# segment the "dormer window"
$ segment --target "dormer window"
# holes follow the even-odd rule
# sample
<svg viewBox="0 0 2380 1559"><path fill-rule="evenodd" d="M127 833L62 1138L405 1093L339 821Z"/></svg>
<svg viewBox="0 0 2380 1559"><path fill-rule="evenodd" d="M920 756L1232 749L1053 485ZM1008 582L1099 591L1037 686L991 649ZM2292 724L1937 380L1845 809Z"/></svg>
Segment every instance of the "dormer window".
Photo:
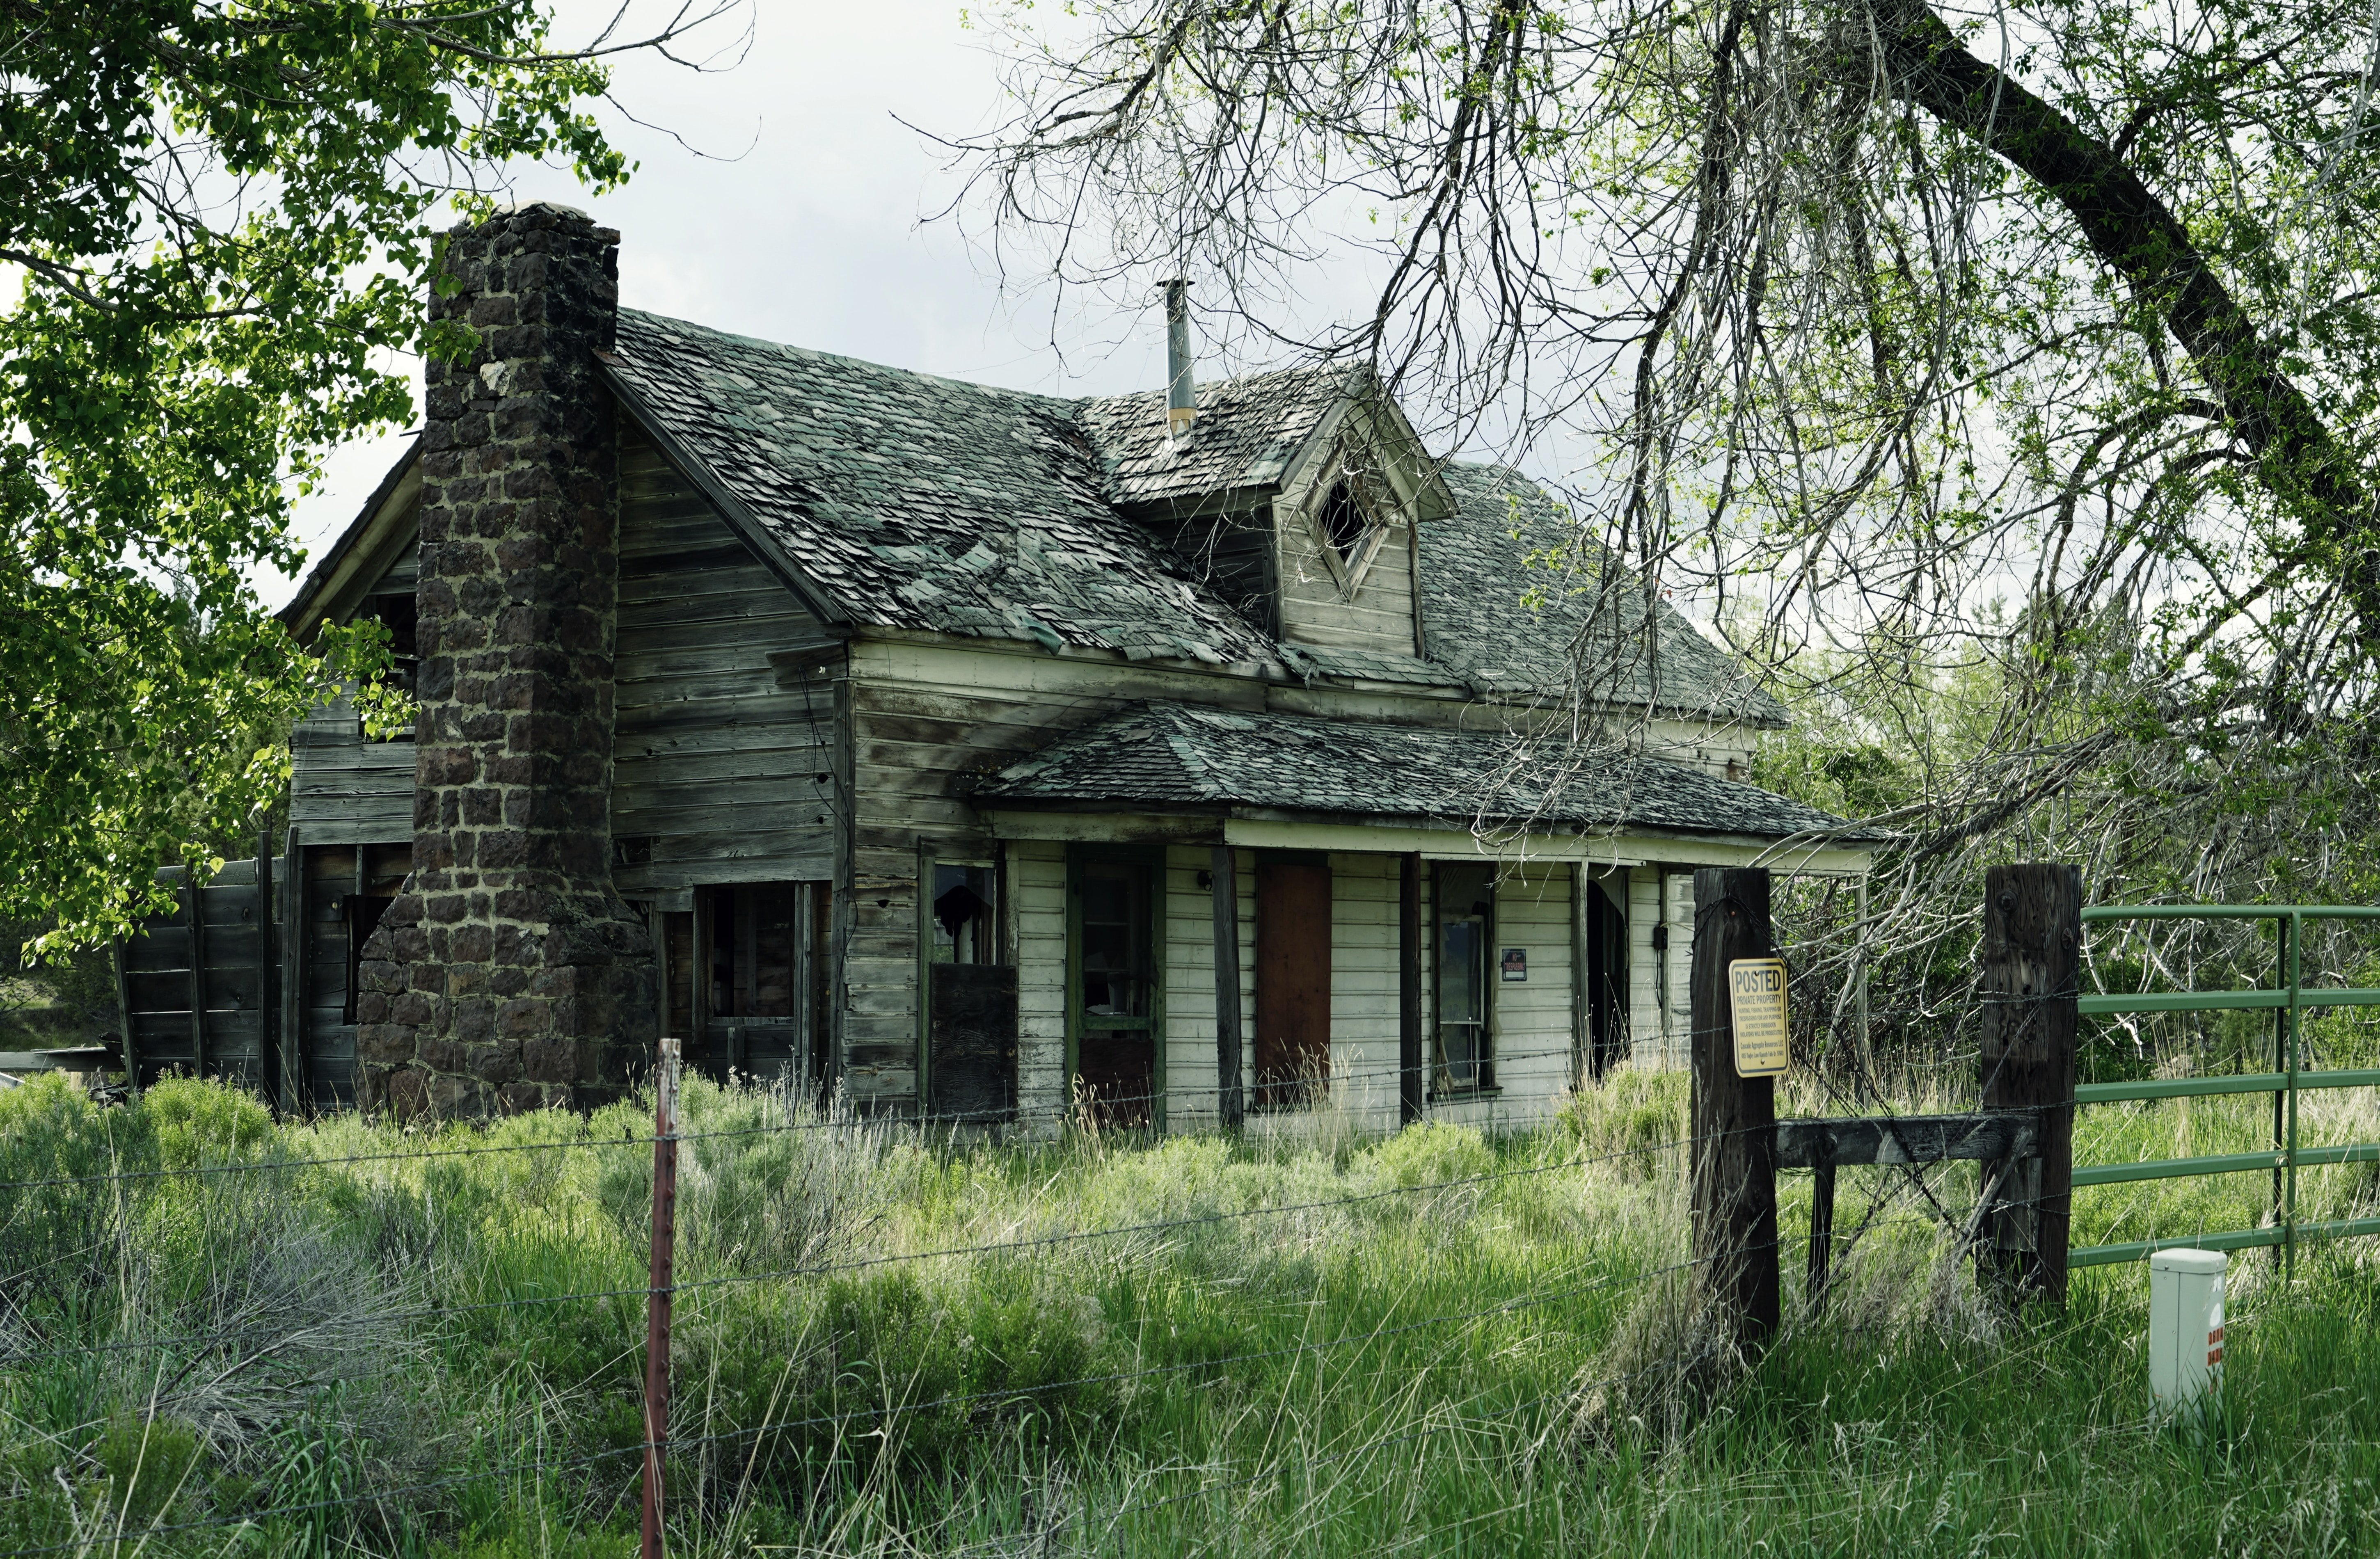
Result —
<svg viewBox="0 0 2380 1559"><path fill-rule="evenodd" d="M1320 516L1325 539L1338 555L1342 563L1353 568L1374 524L1346 479L1342 478L1333 484L1323 501Z"/></svg>

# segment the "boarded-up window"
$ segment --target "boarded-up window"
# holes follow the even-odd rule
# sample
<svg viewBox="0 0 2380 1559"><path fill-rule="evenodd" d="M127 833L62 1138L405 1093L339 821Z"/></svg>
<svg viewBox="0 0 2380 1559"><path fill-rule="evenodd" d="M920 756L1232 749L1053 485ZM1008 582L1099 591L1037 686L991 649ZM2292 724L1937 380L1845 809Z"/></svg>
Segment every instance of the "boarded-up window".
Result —
<svg viewBox="0 0 2380 1559"><path fill-rule="evenodd" d="M1268 852L1257 856L1257 874L1256 1057L1258 1107L1294 1107L1326 1084L1329 1077L1331 977L1331 879L1327 856Z"/></svg>
<svg viewBox="0 0 2380 1559"><path fill-rule="evenodd" d="M931 966L929 984L929 1074L934 1115L958 1122L978 1124L1009 1119L1014 1109L1017 1021L1017 973L1014 966L975 962L940 962Z"/></svg>

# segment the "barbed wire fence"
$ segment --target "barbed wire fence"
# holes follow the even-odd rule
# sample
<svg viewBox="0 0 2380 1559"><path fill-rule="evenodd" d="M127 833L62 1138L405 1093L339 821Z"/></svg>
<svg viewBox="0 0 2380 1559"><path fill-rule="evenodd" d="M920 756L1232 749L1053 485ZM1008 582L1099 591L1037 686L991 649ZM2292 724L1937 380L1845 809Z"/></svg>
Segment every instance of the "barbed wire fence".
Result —
<svg viewBox="0 0 2380 1559"><path fill-rule="evenodd" d="M108 1328L85 1312L39 1323L9 1296L29 1273L0 1273L0 1388L41 1370L103 1371L149 1383L138 1429L143 1453L162 1402L187 1398L188 1384L335 1345L340 1328L368 1325L411 1347L472 1345L485 1320L569 1313L584 1349L645 1365L638 1427L604 1445L540 1425L507 1453L475 1448L466 1468L342 1484L334 1468L343 1451L327 1424L294 1456L312 1475L187 1500L189 1459L154 1498L60 1482L67 1533L0 1550L0 1555L161 1553L290 1524L370 1520L393 1532L510 1488L569 1485L589 1501L625 1498L624 1474L641 1465L650 1512L646 1552L659 1554L669 1508L667 1478L693 1476L693 1523L722 1519L717 1486L749 1487L758 1468L896 1459L910 1438L934 1423L978 1426L1038 1414L1047 1420L1148 1392L1209 1388L1303 1361L1347 1367L1393 1339L1430 1336L1451 1344L1515 1317L1543 1318L1553 1335L1580 1335L1581 1361L1551 1390L1517 1392L1510 1380L1463 1396L1450 1387L1412 1422L1362 1424L1343 1444L1297 1454L1308 1489L1320 1468L1441 1434L1521 1435L1533 1444L1609 1433L1610 1395L1655 1383L1673 1395L1724 1372L1737 1339L1707 1316L1718 1264L1774 1256L1788 1238L1771 1220L1768 1238L1647 1263L1644 1250L1590 1241L1516 1294L1402 1315L1394 1299L1322 1336L942 1390L863 1371L820 1412L771 1394L756 1421L718 1428L706 1402L691 1429L673 1420L669 1311L710 1328L706 1301L731 1293L815 1294L860 1274L1046 1263L1068 1251L1106 1251L1119 1268L1222 1227L1271 1231L1276 1243L1299 1239L1303 1220L1401 1206L1428 1208L1508 1186L1621 1166L1715 1162L1725 1141L1772 1129L1762 1121L1598 1145L1550 1137L1530 1161L1402 1183L1068 1226L1047 1205L1018 1216L997 1237L871 1250L856 1241L814 1243L792 1262L709 1257L689 1273L671 1269L675 1225L655 1218L648 1281L557 1283L526 1292L503 1274L448 1274L449 1293L411 1302L273 1310L270 1295L214 1326L167 1328L130 1306ZM674 1079L662 1077L655 1129L612 1133L592 1120L516 1142L424 1140L416 1147L312 1155L261 1147L250 1157L0 1179L0 1232L47 1194L91 1214L119 1217L138 1198L164 1186L272 1187L294 1177L367 1169L366 1182L410 1181L427 1203L448 1166L503 1154L532 1179L579 1155L654 1155L637 1215L671 1205L679 1155L755 1142L965 1146L980 1117L928 1115L868 1120L842 1108L689 1130L668 1103ZM1129 1473L1123 1496L1098 1511L1039 1512L1045 1551L1052 1523L1076 1522L1076 1543L1111 1548L1133 1518L1197 1501L1251 1499L1293 1475L1284 1462L1260 1458L1257 1468L1165 1464ZM1977 1221L1954 1212L1940 1164L1881 1166L1846 1249L1897 1206L1910 1208L1960 1260L1975 1245ZM1673 1346L1641 1362L1603 1358L1584 1337L1614 1306L1667 1303ZM1095 1107L1076 1099L1062 1116L1014 1118L1025 1128L1069 1123L1091 1138L1102 1131ZM1014 1533L936 1547L953 1555L1014 1545ZM354 1371L332 1381L333 1390L370 1391L378 1377ZM796 1337L768 1357L789 1375L805 1343ZM1395 1078L1402 1068L1342 1069L1333 1087L1358 1074ZM96 1227L70 1254L87 1258L109 1239ZM925 1323L941 1329L963 1323L943 1313ZM390 1348L395 1373L414 1355ZM1813 1304L1788 1325L1815 1323ZM1208 1090L1168 1089L1175 1102ZM613 1177L639 1172L613 1159Z"/></svg>

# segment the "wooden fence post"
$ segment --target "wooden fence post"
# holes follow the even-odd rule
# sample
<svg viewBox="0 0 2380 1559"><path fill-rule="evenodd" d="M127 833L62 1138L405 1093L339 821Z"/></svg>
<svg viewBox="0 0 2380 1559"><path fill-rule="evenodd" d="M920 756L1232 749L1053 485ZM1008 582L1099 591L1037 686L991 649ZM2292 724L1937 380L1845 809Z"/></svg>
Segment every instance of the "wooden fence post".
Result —
<svg viewBox="0 0 2380 1559"><path fill-rule="evenodd" d="M279 959L275 937L275 900L271 831L260 828L255 860L257 885L255 968L258 986L259 1073L255 1083L276 1114L287 1114L287 1103L281 1090Z"/></svg>
<svg viewBox="0 0 2380 1559"><path fill-rule="evenodd" d="M682 1044L678 1038L662 1038L655 1074L656 1106L645 1390L646 1432L640 1559L662 1559L663 1463L668 1426L670 1382L670 1327L674 1278L674 1244L677 1156L675 1111Z"/></svg>
<svg viewBox="0 0 2380 1559"><path fill-rule="evenodd" d="M1692 1064L1692 1234L1698 1288L1738 1346L1756 1347L1775 1331L1779 1322L1779 1274L1775 1180L1774 1090L1772 1079L1738 1077L1734 1064L1729 963L1736 960L1771 957L1769 872L1759 868L1701 868L1694 874L1695 915L1690 994Z"/></svg>
<svg viewBox="0 0 2380 1559"><path fill-rule="evenodd" d="M2036 1294L2060 1303L2066 1299L2082 888L2077 866L2043 863L1994 865L1986 874L1980 992L1982 1102L1986 1109L2022 1109L2036 1112L2038 1155L2006 1159L1985 1169L1998 1183L1985 1217L1985 1247L1978 1254L1982 1279L2020 1294Z"/></svg>

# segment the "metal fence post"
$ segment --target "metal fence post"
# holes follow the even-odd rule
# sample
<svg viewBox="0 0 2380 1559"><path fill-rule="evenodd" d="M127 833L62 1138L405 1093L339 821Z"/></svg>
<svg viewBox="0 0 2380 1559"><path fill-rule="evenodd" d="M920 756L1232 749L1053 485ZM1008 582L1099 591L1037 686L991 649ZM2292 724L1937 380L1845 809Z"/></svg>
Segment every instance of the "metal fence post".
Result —
<svg viewBox="0 0 2380 1559"><path fill-rule="evenodd" d="M2283 1223L2284 1271L2289 1276L2294 1274L2299 1138L2298 1075L2300 1068L2303 925L2301 912L2292 909L2289 920L2288 1005L2286 1010L2288 1053L2285 1072L2287 1108L2287 1140L2284 1152L2287 1173L2287 1194Z"/></svg>
<svg viewBox="0 0 2380 1559"><path fill-rule="evenodd" d="M643 1484L641 1559L662 1559L663 1465L669 1414L669 1358L677 1157L676 1127L677 1087L683 1043L677 1038L662 1038L655 1075L656 1106L645 1391L646 1430Z"/></svg>

